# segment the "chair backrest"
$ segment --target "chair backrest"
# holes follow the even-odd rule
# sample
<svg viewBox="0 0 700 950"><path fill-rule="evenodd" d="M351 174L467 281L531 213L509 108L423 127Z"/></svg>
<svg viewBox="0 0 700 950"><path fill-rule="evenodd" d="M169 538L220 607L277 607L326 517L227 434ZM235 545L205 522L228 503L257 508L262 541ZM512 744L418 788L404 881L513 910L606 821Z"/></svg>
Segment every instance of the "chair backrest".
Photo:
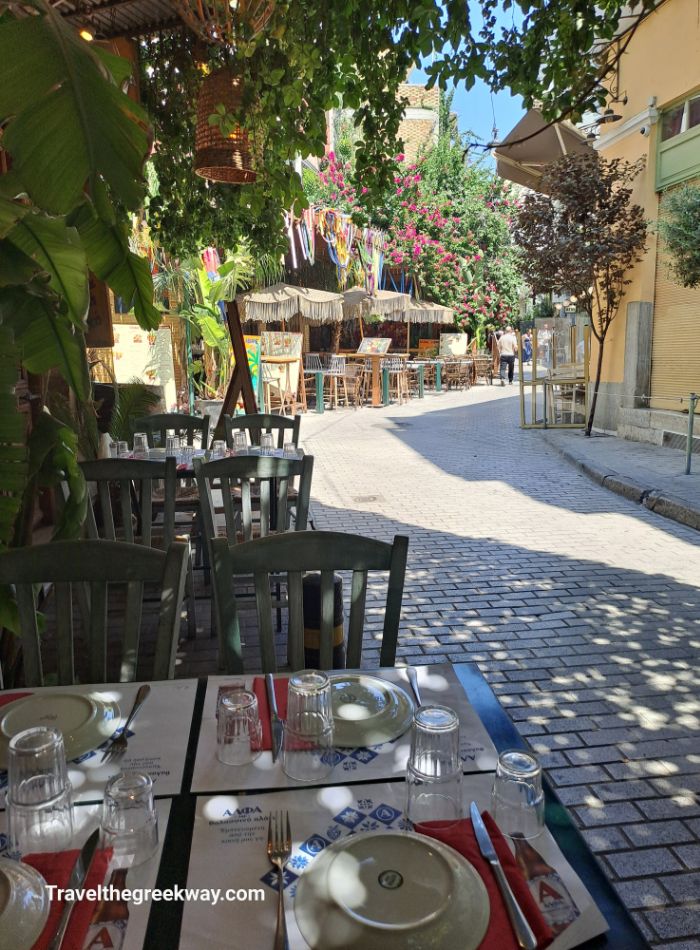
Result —
<svg viewBox="0 0 700 950"><path fill-rule="evenodd" d="M96 494L88 505L86 520L87 536L92 539L117 540L116 523L121 522L123 539L131 543L138 542L150 548L154 542L153 487L155 481L163 481L163 522L157 526L159 546L168 547L173 540L175 525L175 500L177 485L176 458L170 457L162 461L134 460L118 458L84 462L80 464L86 481L96 485ZM118 518L115 518L112 488L118 493ZM98 502L101 526L100 530L95 510ZM135 515L139 530L134 531L134 519Z"/></svg>
<svg viewBox="0 0 700 950"><path fill-rule="evenodd" d="M208 462L198 458L193 460L200 498L203 528L208 542L217 537L216 520L215 491L220 490L227 540L232 544L253 539L256 522L260 536L290 530L289 490L295 479L299 478L295 508L294 530L305 530L307 525L314 456L305 456L300 459L292 459L244 455Z"/></svg>
<svg viewBox="0 0 700 950"><path fill-rule="evenodd" d="M313 354L309 353L304 356L304 370L307 372L321 372L323 368L319 354Z"/></svg>
<svg viewBox="0 0 700 950"><path fill-rule="evenodd" d="M195 437L199 435L202 449L208 448L210 417L206 415L202 416L195 416L182 413L164 413L162 414L152 414L136 421L134 427L136 432L144 431L147 435L150 448L155 446L158 436L160 448L165 448L167 436L171 434L186 439L187 445L191 446L195 444Z"/></svg>
<svg viewBox="0 0 700 950"><path fill-rule="evenodd" d="M135 679L140 643L142 606L144 582L160 586L160 605L152 679L173 678L188 557L188 546L182 543L173 543L164 551L119 541L80 540L76 541L58 541L0 553L0 584L15 586L22 643L25 680L27 686L44 686L44 673L37 619L34 585L50 583L54 588L57 658L57 681L60 686L76 682L72 587L89 590L89 608L88 629L83 631L87 649L87 682L107 682L108 596L110 585L125 584L124 617L120 622L118 642L121 647L119 682L126 682Z"/></svg>
<svg viewBox="0 0 700 950"><path fill-rule="evenodd" d="M346 359L345 355L332 355L330 361L328 372L331 375L345 375Z"/></svg>
<svg viewBox="0 0 700 950"><path fill-rule="evenodd" d="M361 659L368 575L369 571L389 571L380 660L380 666L392 666L395 660L409 538L397 535L392 543L337 532L305 531L272 536L234 546L222 538L214 540L211 547L218 623L224 663L228 672L241 673L243 669L239 620L232 578L253 573L254 580L263 672L275 672L277 668L272 612L271 575L287 574L288 600L288 640L287 657L292 670L304 668L303 573L312 571L321 573L320 595L321 599L320 668L332 668L334 615L334 571L352 571L346 660L348 667L360 667Z"/></svg>
<svg viewBox="0 0 700 950"><path fill-rule="evenodd" d="M286 442L291 442L297 447L299 441L301 418L298 414L292 418L279 415L258 413L234 416L225 415L224 419L226 443L229 448L233 448L233 432L238 431L243 431L247 433L251 445L260 445L262 433L272 433L277 435L277 447L281 449Z"/></svg>

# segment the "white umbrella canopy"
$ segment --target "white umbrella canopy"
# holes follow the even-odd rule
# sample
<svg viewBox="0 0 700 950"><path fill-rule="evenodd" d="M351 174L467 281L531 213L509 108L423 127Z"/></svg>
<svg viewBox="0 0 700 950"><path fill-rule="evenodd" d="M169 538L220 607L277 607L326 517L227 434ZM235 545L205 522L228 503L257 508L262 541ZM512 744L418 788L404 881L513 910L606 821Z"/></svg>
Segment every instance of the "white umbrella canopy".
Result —
<svg viewBox="0 0 700 950"><path fill-rule="evenodd" d="M428 301L412 301L403 319L406 323L423 324L432 324L436 323L445 324L454 324L454 312L452 308Z"/></svg>
<svg viewBox="0 0 700 950"><path fill-rule="evenodd" d="M363 287L356 287L343 292L343 309L346 319L364 318L373 315L377 315L390 319L403 319L411 304L411 297L407 294L384 290L380 290L374 295L370 295Z"/></svg>
<svg viewBox="0 0 700 950"><path fill-rule="evenodd" d="M321 323L328 322L339 322L344 319L343 296L338 293L278 283L267 288L238 295L236 299L242 321L277 322L290 319L298 314L310 320Z"/></svg>

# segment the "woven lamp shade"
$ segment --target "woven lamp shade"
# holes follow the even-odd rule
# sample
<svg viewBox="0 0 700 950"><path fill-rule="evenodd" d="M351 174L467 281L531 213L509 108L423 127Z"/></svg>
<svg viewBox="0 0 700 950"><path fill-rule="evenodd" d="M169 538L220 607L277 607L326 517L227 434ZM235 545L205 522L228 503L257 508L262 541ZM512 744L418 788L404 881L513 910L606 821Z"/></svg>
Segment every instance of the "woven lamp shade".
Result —
<svg viewBox="0 0 700 950"><path fill-rule="evenodd" d="M228 137L224 137L218 126L209 125L209 116L214 114L217 106L223 104L229 112L238 110L241 102L242 90L240 81L227 66L211 74L204 79L199 95L195 141L195 173L208 180L237 184L254 183L257 179L247 130L237 126Z"/></svg>
<svg viewBox="0 0 700 950"><path fill-rule="evenodd" d="M249 40L261 32L268 22L275 8L275 0L174 0L174 4L181 19L196 33L207 42L237 46L240 42Z"/></svg>

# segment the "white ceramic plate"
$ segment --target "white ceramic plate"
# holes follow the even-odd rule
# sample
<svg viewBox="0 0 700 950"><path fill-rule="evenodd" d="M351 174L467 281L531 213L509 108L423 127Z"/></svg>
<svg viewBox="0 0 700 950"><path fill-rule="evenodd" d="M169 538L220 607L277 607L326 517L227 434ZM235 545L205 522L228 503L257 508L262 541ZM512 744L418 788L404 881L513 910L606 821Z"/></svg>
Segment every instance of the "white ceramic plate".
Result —
<svg viewBox="0 0 700 950"><path fill-rule="evenodd" d="M30 866L14 860L0 858L0 950L30 950L42 932L49 914L50 902L49 893L43 878L35 869Z"/></svg>
<svg viewBox="0 0 700 950"><path fill-rule="evenodd" d="M57 728L63 733L67 760L72 760L97 748L114 733L121 716L118 704L97 694L66 693L39 693L10 703L0 709L0 768L6 768L9 741L15 735L25 729L38 726L49 726Z"/></svg>
<svg viewBox="0 0 700 950"><path fill-rule="evenodd" d="M294 905L296 921L303 936L313 950L366 950L380 946L384 950L476 950L487 929L490 912L487 890L474 867L453 849L433 839L410 832L399 833L362 833L345 837L326 848L299 879Z"/></svg>
<svg viewBox="0 0 700 950"><path fill-rule="evenodd" d="M353 673L343 673L331 675L331 698L334 722L334 746L347 748L366 747L394 740L403 734L410 726L414 711L414 703L405 691L397 685L369 675Z"/></svg>

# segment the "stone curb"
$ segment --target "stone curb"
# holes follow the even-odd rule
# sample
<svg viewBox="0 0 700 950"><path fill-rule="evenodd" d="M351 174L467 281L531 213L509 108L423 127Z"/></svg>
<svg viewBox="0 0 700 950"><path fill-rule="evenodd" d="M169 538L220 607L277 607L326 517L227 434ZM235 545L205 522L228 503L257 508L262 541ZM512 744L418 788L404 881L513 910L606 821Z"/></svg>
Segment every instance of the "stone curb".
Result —
<svg viewBox="0 0 700 950"><path fill-rule="evenodd" d="M681 498L663 490L651 487L644 487L633 479L606 467L597 465L569 448L558 444L558 440L542 430L541 434L543 441L560 455L598 484L636 503L641 504L655 513L700 531L700 509L691 505Z"/></svg>

